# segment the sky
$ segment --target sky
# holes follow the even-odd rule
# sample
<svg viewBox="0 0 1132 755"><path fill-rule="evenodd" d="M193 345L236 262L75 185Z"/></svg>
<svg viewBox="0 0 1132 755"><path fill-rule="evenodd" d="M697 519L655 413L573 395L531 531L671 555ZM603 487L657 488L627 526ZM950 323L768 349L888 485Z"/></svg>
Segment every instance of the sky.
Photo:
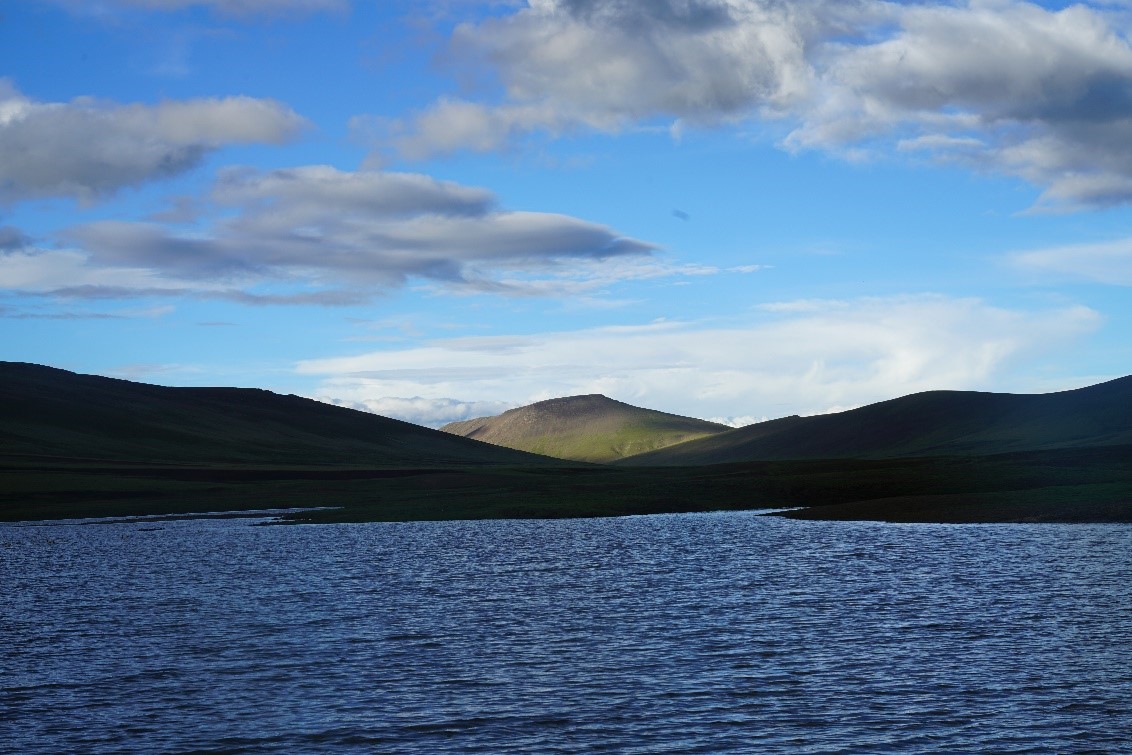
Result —
<svg viewBox="0 0 1132 755"><path fill-rule="evenodd" d="M0 6L0 358L164 385L256 387L315 398L435 427L552 397L598 392L635 405L738 425L781 416L836 411L929 389L1049 393L1132 374L1132 2L763 0L6 0Z"/></svg>

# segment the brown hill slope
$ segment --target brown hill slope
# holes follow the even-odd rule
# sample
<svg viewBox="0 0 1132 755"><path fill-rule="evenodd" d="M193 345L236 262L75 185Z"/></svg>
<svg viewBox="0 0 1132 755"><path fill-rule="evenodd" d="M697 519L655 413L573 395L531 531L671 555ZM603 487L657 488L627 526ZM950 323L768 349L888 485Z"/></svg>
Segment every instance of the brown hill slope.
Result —
<svg viewBox="0 0 1132 755"><path fill-rule="evenodd" d="M590 462L607 462L722 432L730 428L724 425L633 406L598 394L592 394L547 400L507 411L500 415L452 423L441 428L442 431L514 449L565 459Z"/></svg>

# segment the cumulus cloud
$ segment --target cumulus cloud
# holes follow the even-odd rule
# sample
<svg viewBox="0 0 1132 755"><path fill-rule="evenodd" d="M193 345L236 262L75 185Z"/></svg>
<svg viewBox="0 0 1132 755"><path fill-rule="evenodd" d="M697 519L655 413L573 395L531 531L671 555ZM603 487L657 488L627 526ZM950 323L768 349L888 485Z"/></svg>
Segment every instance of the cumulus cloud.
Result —
<svg viewBox="0 0 1132 755"><path fill-rule="evenodd" d="M1132 200L1132 159L1125 148L1127 131L1132 124L1132 51L1120 19L1078 4L1057 12L1029 3L1002 1L955 6L935 4L894 7L896 28L886 39L868 44L831 46L815 85L814 95L801 115L804 122L786 141L793 147L835 147L897 134L900 148L919 150L939 158L1018 175L1044 188L1038 208L1067 208L1113 204Z"/></svg>
<svg viewBox="0 0 1132 755"><path fill-rule="evenodd" d="M512 14L456 27L451 46L458 57L491 66L502 81L508 102L492 106L446 97L394 129L392 144L404 157L419 158L460 149L487 151L501 148L517 137L535 130L557 132L581 126L614 132L658 115L703 124L735 121L756 107L783 107L806 90L810 74L804 55L806 41L818 28L841 27L840 18L852 12L853 3L812 3L804 9L777 2L751 2L732 0L652 0L644 3L615 0L536 0Z"/></svg>
<svg viewBox="0 0 1132 755"><path fill-rule="evenodd" d="M64 103L39 103L23 95L8 80L0 79L0 203L55 196L90 201L130 186L181 173L198 165L207 154L229 144L280 143L294 137L306 122L286 106L270 100L241 97L212 98L164 102L154 105L113 103L83 97Z"/></svg>
<svg viewBox="0 0 1132 755"><path fill-rule="evenodd" d="M1009 261L1020 270L1037 275L1053 274L1062 279L1066 276L1082 280L1086 280L1113 285L1132 286L1132 237L1112 241L1097 243L1069 245L1019 252L1009 256Z"/></svg>
<svg viewBox="0 0 1132 755"><path fill-rule="evenodd" d="M102 221L75 226L65 233L70 249L26 250L0 258L0 284L19 289L82 298L121 297L136 289L139 295L188 294L260 304L358 304L414 278L454 290L547 295L572 290L539 285L538 270L579 286L576 264L587 263L597 286L605 279L597 271L605 262L626 258L648 259L654 246L619 234L607 227L565 215L500 209L492 192L420 175L371 171L349 172L322 165L267 171L232 169L222 170L209 197L216 211L212 222L194 225L191 232L152 222ZM635 277L648 277L656 272L643 267L634 272Z"/></svg>
<svg viewBox="0 0 1132 755"><path fill-rule="evenodd" d="M978 300L921 295L840 301L820 300L769 308L742 326L721 327L691 322L664 322L532 335L437 339L408 348L391 348L355 356L307 360L296 365L300 374L325 376L320 392L352 402L387 396L418 395L430 400L458 396L466 400L519 404L559 396L600 392L626 402L692 416L748 418L820 413L834 407L854 406L928 389L985 389L1026 390L1014 370L1029 367L1040 357L1093 331L1101 323L1098 313L1082 306L1030 311L999 308Z"/></svg>
<svg viewBox="0 0 1132 755"><path fill-rule="evenodd" d="M318 400L335 405L368 412L433 428L438 428L451 422L496 415L513 407L515 405L497 401L462 401L450 398L429 399L420 397L383 397L361 400L346 400L319 395Z"/></svg>
<svg viewBox="0 0 1132 755"><path fill-rule="evenodd" d="M1058 11L1020 0L909 3L760 0L531 0L526 8L455 28L451 44L456 60L488 66L501 83L500 101L488 104L444 97L412 118L389 123L386 145L413 160L460 149L499 150L532 131L555 135L585 128L613 132L660 120L670 121L675 129L771 118L789 131L782 144L789 149L825 149L853 156L872 153L917 154L1019 176L1043 188L1037 209L1073 209L1132 201L1132 157L1125 147L1132 122L1132 56L1130 16L1109 4L1075 5Z"/></svg>

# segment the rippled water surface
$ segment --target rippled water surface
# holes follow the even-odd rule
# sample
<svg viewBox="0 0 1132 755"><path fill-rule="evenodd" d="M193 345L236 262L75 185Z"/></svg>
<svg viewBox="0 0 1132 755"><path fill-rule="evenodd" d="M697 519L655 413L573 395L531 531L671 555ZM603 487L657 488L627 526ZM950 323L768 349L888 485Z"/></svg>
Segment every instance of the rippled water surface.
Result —
<svg viewBox="0 0 1132 755"><path fill-rule="evenodd" d="M1132 526L926 526L795 522L730 513L544 522L509 521L268 527L237 520L0 526L0 750L15 752L219 751L234 752L1132 752Z"/></svg>

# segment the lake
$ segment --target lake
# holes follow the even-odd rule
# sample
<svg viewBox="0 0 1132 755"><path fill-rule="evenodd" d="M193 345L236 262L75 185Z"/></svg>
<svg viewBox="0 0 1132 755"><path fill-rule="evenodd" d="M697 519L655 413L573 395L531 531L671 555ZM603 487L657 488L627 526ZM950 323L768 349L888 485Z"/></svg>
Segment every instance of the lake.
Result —
<svg viewBox="0 0 1132 755"><path fill-rule="evenodd" d="M650 753L791 752L1132 752L1132 525L908 525L790 521L743 512L579 520L394 523L261 527L252 519L226 519L89 524L0 525L0 750L7 752L605 752Z"/></svg>

